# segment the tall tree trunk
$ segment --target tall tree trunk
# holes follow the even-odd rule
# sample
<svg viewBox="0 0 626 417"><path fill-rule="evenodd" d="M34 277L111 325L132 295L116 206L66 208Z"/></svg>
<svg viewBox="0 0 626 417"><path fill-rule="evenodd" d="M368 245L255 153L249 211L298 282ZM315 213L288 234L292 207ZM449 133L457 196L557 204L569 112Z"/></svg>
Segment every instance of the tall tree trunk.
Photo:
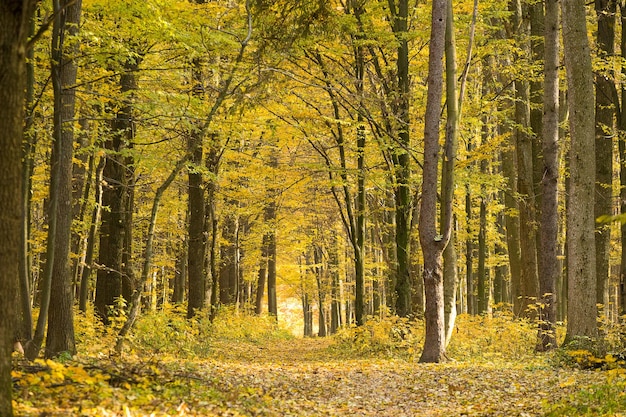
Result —
<svg viewBox="0 0 626 417"><path fill-rule="evenodd" d="M454 19L451 1L448 1L446 11L445 55L447 119L446 126L446 141L451 146L446 148L443 160L442 177L442 205L452 205L454 198L454 167L458 144L458 131L460 116L461 98L457 98L456 82L457 78L456 51L456 43L454 33ZM452 226L450 241L443 251L444 310L445 335L446 345L450 342L457 314L456 299L458 280L455 228ZM441 210L441 225L454 224L454 219L446 219L447 214L452 216L452 212Z"/></svg>
<svg viewBox="0 0 626 417"><path fill-rule="evenodd" d="M196 312L204 307L205 289L205 279L204 262L206 246L205 235L205 209L203 176L199 168L203 161L203 154L202 139L199 131L192 131L188 139L188 151L191 156L191 161L197 168L188 170L188 213L189 217L188 232L188 256L187 260L188 282L188 305L187 318L195 316Z"/></svg>
<svg viewBox="0 0 626 417"><path fill-rule="evenodd" d="M222 236L220 250L220 259L221 263L219 272L220 276L219 284L220 304L227 306L233 305L237 302L238 282L238 247L237 236L239 232L239 220L238 215L234 211L223 219L222 232ZM238 202L233 202L235 206Z"/></svg>
<svg viewBox="0 0 626 417"><path fill-rule="evenodd" d="M184 158L178 161L175 167L163 183L157 188L153 202L144 251L144 258L142 267L140 280L132 283L133 292L130 298L130 307L128 316L124 324L118 333L115 347L115 351L120 354L122 350L125 338L132 328L139 314L141 305L141 297L145 286L148 282L149 276L151 271L153 254L153 246L158 210L163 195L175 179L184 166L187 161L187 155Z"/></svg>
<svg viewBox="0 0 626 417"><path fill-rule="evenodd" d="M19 287L20 293L20 338L25 341L32 339L33 325L31 298L32 257L30 248L31 230L31 199L32 177L34 169L34 155L36 139L36 134L33 129L34 123L34 109L35 97L34 93L35 77L34 48L29 48L27 52L26 77L26 105L27 113L24 127L22 185L22 198L23 210L20 246L20 266L19 271L20 283ZM34 36L35 23L33 18L29 23L29 37Z"/></svg>
<svg viewBox="0 0 626 417"><path fill-rule="evenodd" d="M518 78L515 82L515 119L518 126L515 130L515 138L517 162L517 191L520 195L519 208L521 275L517 294L514 294L515 299L519 301L514 310L515 314L524 316L531 315L533 310L529 306L535 303L538 292L538 274L536 238L536 220L533 161L533 153L532 138L528 131L530 124L530 94L528 81ZM520 0L514 0L512 4L514 25L518 30L518 35L521 39L521 49L526 55L530 54L524 38L529 32L528 22L524 19L524 10Z"/></svg>
<svg viewBox="0 0 626 417"><path fill-rule="evenodd" d="M325 295L326 297L324 274L324 267L322 253L322 248L318 245L314 245L312 249L314 256L314 263L313 272L316 278L318 294L318 336L323 337L327 336L327 332L325 308Z"/></svg>
<svg viewBox="0 0 626 417"><path fill-rule="evenodd" d="M410 270L410 247L412 200L410 185L411 168L409 151L410 147L410 91L408 34L409 0L398 0L397 6L395 0L388 3L393 6L392 12L393 20L393 31L398 42L396 67L397 73L397 90L395 100L394 116L398 125L398 147L395 151L393 157L395 181L396 246L397 268L395 295L396 312L400 317L405 317L413 313L413 307L411 302L412 288ZM442 49L444 39L442 31ZM445 8L442 17L445 18Z"/></svg>
<svg viewBox="0 0 626 417"><path fill-rule="evenodd" d="M595 157L594 100L593 76L589 43L587 37L585 4L584 0L562 1L563 41L568 90L568 102L570 109L570 124L571 145L569 157L570 166L570 202L567 213L568 271L568 315L566 340L571 340L577 337L595 337L597 333L597 324L594 228Z"/></svg>
<svg viewBox="0 0 626 417"><path fill-rule="evenodd" d="M556 348L556 285L559 273L558 248L558 230L559 226L558 207L558 161L559 147L558 143L559 133L559 16L558 0L545 0L545 47L544 70L545 77L543 99L543 158L541 228L541 262L542 267L539 275L540 307L541 305L537 350L542 351Z"/></svg>
<svg viewBox="0 0 626 417"><path fill-rule="evenodd" d="M446 0L433 0L432 12L428 74L428 90L426 106L424 134L424 154L421 209L419 222L420 240L424 258L425 316L426 329L424 346L420 362L440 362L446 359L445 345L444 301L443 286L442 253L450 238L451 232L451 201L440 209L446 212L445 217L449 224L441 225L442 233L438 233L436 225L437 209L439 142L439 123L441 104L443 76L443 59L445 44L446 16L447 4ZM451 144L446 139L446 149Z"/></svg>
<svg viewBox="0 0 626 417"><path fill-rule="evenodd" d="M72 173L73 161L75 102L75 89L77 66L73 57L78 51L78 43L69 44L79 29L82 1L64 1L55 4L57 15L55 19L53 31L52 77L55 95L54 128L55 149L58 153L55 162L58 166L56 172L59 176L57 183L57 224L53 243L56 247L52 270L53 276L51 290L45 354L47 358L54 357L64 352L74 354L76 350L74 337L73 314L73 276L70 263L70 253L72 214Z"/></svg>
<svg viewBox="0 0 626 417"><path fill-rule="evenodd" d="M267 279L268 285L268 313L277 319L278 317L277 292L277 244L276 231L270 234L270 238L268 244L268 275Z"/></svg>
<svg viewBox="0 0 626 417"><path fill-rule="evenodd" d="M486 267L486 260L488 256L486 241L487 227L486 190L483 185L481 192L483 194L480 199L479 218L478 248L477 277L477 314L486 314L489 306L489 283L488 270ZM486 176L486 162L484 159L481 163L481 173Z"/></svg>
<svg viewBox="0 0 626 417"><path fill-rule="evenodd" d="M541 221L542 195L539 188L543 178L542 144L543 126L543 93L540 69L539 73L532 77L529 83L529 92L530 112L529 117L531 132L532 166L534 214L534 231L537 266L537 274L543 269L541 262L542 258L541 239L540 232L538 227ZM529 2L528 9L530 28L530 55L532 62L542 62L545 56L545 29L544 2ZM538 284L539 276L537 275L537 296L540 297Z"/></svg>
<svg viewBox="0 0 626 417"><path fill-rule="evenodd" d="M103 172L106 161L106 158L101 158L96 169L95 188L95 206L92 213L90 228L88 234L83 267L82 271L79 294L79 309L83 312L87 312L87 303L89 296L89 285L91 278L91 272L93 268L93 258L95 246L96 235L100 219L102 204L103 176Z"/></svg>
<svg viewBox="0 0 626 417"><path fill-rule="evenodd" d="M606 73L596 72L595 77L596 100L595 115L595 143L596 173L594 214L596 218L613 213L613 189L612 185L613 167L613 145L615 108L613 104L614 99L617 95L616 88L609 69ZM611 228L609 223L597 223L595 237L597 293L596 303L602 305L606 317L608 313L609 303L608 295L609 269L611 235L610 232ZM614 56L616 5L616 0L595 0L595 6L597 17L597 45L599 58L611 60Z"/></svg>
<svg viewBox="0 0 626 417"><path fill-rule="evenodd" d="M1 2L0 7L0 65L2 72L0 79L0 140L0 216L0 284L1 289L0 294L0 415L8 417L13 416L12 403L13 382L11 376L12 363L11 354L16 335L15 330L17 308L15 301L18 295L19 255L21 219L24 215L22 203L22 148L26 78L25 78L27 39L30 21L37 1L12 0Z"/></svg>
<svg viewBox="0 0 626 417"><path fill-rule="evenodd" d="M330 333L333 334L338 330L341 324L341 292L339 274L339 257L337 243L337 236L331 232L328 263L331 280L331 312Z"/></svg>
<svg viewBox="0 0 626 417"><path fill-rule="evenodd" d="M255 314L260 315L263 310L263 304L266 284L267 280L268 256L268 251L269 235L267 233L263 235L261 247L261 258L258 273L257 288L255 300Z"/></svg>
<svg viewBox="0 0 626 417"><path fill-rule="evenodd" d="M132 191L129 185L129 172L133 169L128 164L129 160L122 151L132 148L135 131L132 96L128 94L137 89L137 78L136 73L141 62L140 58L129 58L124 67L124 72L120 77L120 92L127 95L122 102L120 108L112 122L112 131L110 137L106 139L105 146L107 152L103 178L106 184L103 188L102 197L102 204L109 210L103 210L101 216L99 255L99 263L100 267L97 274L95 304L96 311L105 324L109 324L110 309L116 306L119 298L125 295L130 298L128 282L130 278L127 274L130 267L128 247L130 228L132 224L127 216L132 215L128 212Z"/></svg>
<svg viewBox="0 0 626 417"><path fill-rule="evenodd" d="M622 216L626 215L626 108L623 104L619 116L620 139L618 144L619 148L620 164L620 213ZM622 222L620 229L620 239L621 247L619 284L620 292L620 315L626 314L626 222ZM623 60L626 58L626 31L622 29L621 33L620 48ZM620 5L621 25L622 28L626 27L626 4ZM626 88L622 83L621 94L621 103L626 103ZM622 67L622 75L626 74L626 67Z"/></svg>

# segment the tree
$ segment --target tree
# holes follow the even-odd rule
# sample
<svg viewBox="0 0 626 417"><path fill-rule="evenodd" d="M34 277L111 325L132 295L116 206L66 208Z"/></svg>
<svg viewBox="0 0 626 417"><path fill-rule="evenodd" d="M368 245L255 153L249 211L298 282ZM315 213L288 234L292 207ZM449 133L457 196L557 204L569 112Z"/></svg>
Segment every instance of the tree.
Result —
<svg viewBox="0 0 626 417"><path fill-rule="evenodd" d="M412 203L412 198L410 184L411 171L410 138L410 94L409 59L408 26L409 22L409 1L405 0L389 1L394 34L398 43L396 61L397 90L392 93L397 96L391 103L398 126L397 133L397 145L393 152L392 158L395 179L394 183L396 224L396 253L397 269L395 293L396 299L396 311L399 316L406 317L412 313L411 296L412 289L410 271L410 246ZM445 31L445 8L443 14ZM444 32L440 41L444 42ZM429 78L431 74L429 69ZM440 78L437 82L441 82Z"/></svg>
<svg viewBox="0 0 626 417"><path fill-rule="evenodd" d="M545 46L544 71L545 75L543 101L543 164L541 226L540 232L541 242L541 270L539 274L540 316L537 350L542 351L556 348L556 335L555 331L556 317L556 285L559 274L558 251L558 230L559 226L558 203L559 103L559 11L558 0L546 0L545 5Z"/></svg>
<svg viewBox="0 0 626 417"><path fill-rule="evenodd" d="M0 64L3 69L0 79L0 98L3 104L0 109L0 177L0 233L2 237L0 244L0 313L0 415L9 417L13 415L12 402L11 354L15 340L16 306L18 280L19 250L22 212L22 147L26 78L26 53L30 23L37 1L33 0L11 0L0 3Z"/></svg>
<svg viewBox="0 0 626 417"><path fill-rule="evenodd" d="M596 337L597 330L596 286L594 232L595 227L594 204L595 176L595 140L594 113L595 107L592 66L590 50L586 27L585 0L570 0L562 2L562 24L565 65L567 74L568 100L570 111L570 125L571 147L569 153L570 191L570 199L567 212L567 235L568 253L567 260L568 282L568 313L566 341L578 337Z"/></svg>
<svg viewBox="0 0 626 417"><path fill-rule="evenodd" d="M611 185L613 177L613 153L614 119L615 112L614 99L617 95L612 73L609 69L597 71L595 75L595 95L596 99L595 116L595 143L596 171L595 196L595 218L612 214L613 206L613 190ZM596 303L602 306L604 313L608 315L609 275L611 232L610 223L600 222L596 224L595 238L597 293ZM598 57L603 60L609 60L614 56L616 0L596 0L595 5L597 20L597 39Z"/></svg>
<svg viewBox="0 0 626 417"><path fill-rule="evenodd" d="M133 214L127 210L132 198L133 189L130 183L132 175L128 150L132 148L135 135L134 108L132 92L138 88L137 72L142 59L141 54L129 53L124 62L119 79L120 92L124 97L120 103L116 103L117 110L115 116L111 121L111 131L105 142L106 158L103 175L102 205L108 209L102 211L101 218L98 270L97 274L95 304L96 310L105 324L109 323L110 310L117 305L120 297L130 300L130 271L128 262L130 237L132 223L128 218Z"/></svg>
<svg viewBox="0 0 626 417"><path fill-rule="evenodd" d="M53 30L52 76L55 99L54 122L54 143L52 163L59 165L52 171L60 177L56 181L57 202L56 225L54 240L49 239L48 243L56 246L53 262L48 325L45 357L54 357L64 352L74 354L76 350L74 336L73 313L73 277L70 266L70 248L72 219L73 215L71 202L72 190L72 173L73 161L75 104L76 100L75 89L77 73L77 65L75 61L79 46L75 37L78 31L82 6L82 0L72 1L54 2L57 9Z"/></svg>
<svg viewBox="0 0 626 417"><path fill-rule="evenodd" d="M440 232L437 231L438 162L439 158L439 121L441 105L443 77L443 60L445 45L446 15L446 0L432 0L432 13L429 58L428 85L424 133L424 153L421 208L419 226L420 242L424 256L425 318L426 332L424 346L420 362L440 362L446 359L445 350L446 339L445 333L442 253L450 239L452 214L450 200L442 209L445 213L446 224L442 224ZM451 144L446 139L446 148Z"/></svg>
<svg viewBox="0 0 626 417"><path fill-rule="evenodd" d="M532 311L528 307L535 302L538 294L538 268L537 264L536 213L533 168L533 149L532 136L530 131L531 123L530 92L529 81L524 77L520 77L515 80L515 120L516 124L515 135L517 178L516 190L520 197L519 204L520 251L521 261L521 275L516 289L514 313L518 315L527 315ZM513 24L516 31L516 37L520 43L521 59L528 58L529 54L529 46L526 39L529 31L529 23L525 18L527 5L518 0L510 2L513 9Z"/></svg>

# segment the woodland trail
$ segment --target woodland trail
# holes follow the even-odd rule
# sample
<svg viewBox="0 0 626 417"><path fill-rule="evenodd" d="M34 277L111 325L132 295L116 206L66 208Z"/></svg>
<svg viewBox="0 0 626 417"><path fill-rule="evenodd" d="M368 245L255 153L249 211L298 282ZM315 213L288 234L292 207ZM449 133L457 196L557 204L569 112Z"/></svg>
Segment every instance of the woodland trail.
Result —
<svg viewBox="0 0 626 417"><path fill-rule="evenodd" d="M222 389L238 398L230 405L244 415L294 416L544 416L544 405L560 400L579 388L590 385L598 376L592 372L549 369L530 369L521 364L513 364L503 368L502 364L473 364L453 362L445 364L419 364L413 361L382 359L343 359L329 355L327 339L295 339L284 343L272 344L255 349L235 349L225 353L221 364L207 364L202 372L214 376Z"/></svg>
<svg viewBox="0 0 626 417"><path fill-rule="evenodd" d="M17 405L18 416L314 416L543 416L546 405L563 399L580 389L607 380L601 373L569 370L547 367L540 368L528 363L477 363L451 362L444 364L419 364L413 360L342 357L339 351L329 348L330 340L317 338L309 339L296 338L263 342L223 342L213 345L207 358L187 359L155 354L153 358L121 361L111 358L109 367L102 365L80 368L64 365L52 365L51 369L39 372L36 379L26 372L18 374ZM82 372L91 380L75 377Z"/></svg>

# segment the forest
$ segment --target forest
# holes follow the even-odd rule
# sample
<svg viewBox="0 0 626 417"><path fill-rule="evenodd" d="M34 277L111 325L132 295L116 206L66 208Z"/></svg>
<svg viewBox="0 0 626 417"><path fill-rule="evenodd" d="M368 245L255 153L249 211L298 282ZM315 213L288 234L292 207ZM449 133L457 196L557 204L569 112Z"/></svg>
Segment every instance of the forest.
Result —
<svg viewBox="0 0 626 417"><path fill-rule="evenodd" d="M626 410L626 127L626 4L613 0L272 0L4 0L0 6L0 253L0 417L18 415L481 415L618 415Z"/></svg>

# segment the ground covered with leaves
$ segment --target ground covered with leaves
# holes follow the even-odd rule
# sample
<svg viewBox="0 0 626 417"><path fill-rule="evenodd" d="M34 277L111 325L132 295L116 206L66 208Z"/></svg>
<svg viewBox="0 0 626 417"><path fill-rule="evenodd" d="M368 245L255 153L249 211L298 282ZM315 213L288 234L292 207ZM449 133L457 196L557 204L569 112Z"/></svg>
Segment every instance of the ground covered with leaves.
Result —
<svg viewBox="0 0 626 417"><path fill-rule="evenodd" d="M461 317L449 350L450 361L443 364L421 364L417 363L423 330L419 322L410 323L399 319L372 321L362 328L344 330L332 338L297 338L278 328L268 319L229 315L212 324L200 321L190 324L173 312L143 318L122 355L112 354L113 333L85 319L79 329L81 353L72 358L28 363L17 357L14 371L15 407L17 416L531 416L626 415L626 373L612 357L596 358L588 352L533 354L535 330L532 324L505 318L481 318Z"/></svg>

